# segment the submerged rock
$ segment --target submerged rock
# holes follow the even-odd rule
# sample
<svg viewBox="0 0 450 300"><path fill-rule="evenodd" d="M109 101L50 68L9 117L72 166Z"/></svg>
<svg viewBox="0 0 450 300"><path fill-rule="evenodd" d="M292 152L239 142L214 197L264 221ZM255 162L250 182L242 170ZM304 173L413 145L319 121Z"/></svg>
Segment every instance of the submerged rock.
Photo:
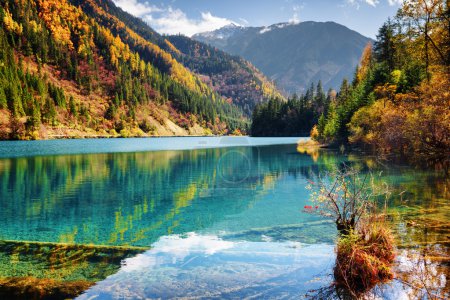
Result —
<svg viewBox="0 0 450 300"><path fill-rule="evenodd" d="M77 296L94 284L93 282L85 281L81 280L77 281L60 281L52 279L44 279L32 277L16 277L12 278L0 278L0 299L27 299L31 300L38 299L70 299Z"/></svg>

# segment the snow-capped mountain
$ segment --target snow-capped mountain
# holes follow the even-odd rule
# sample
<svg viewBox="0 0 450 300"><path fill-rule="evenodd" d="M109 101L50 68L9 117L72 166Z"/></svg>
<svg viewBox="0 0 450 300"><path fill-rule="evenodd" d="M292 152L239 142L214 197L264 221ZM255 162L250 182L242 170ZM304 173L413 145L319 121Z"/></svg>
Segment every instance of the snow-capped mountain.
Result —
<svg viewBox="0 0 450 300"><path fill-rule="evenodd" d="M280 23L263 27L244 27L236 25L230 25L214 31L194 35L193 38L218 48L234 55L238 55L248 60L274 81L280 88L289 93L297 92L301 94L312 82L317 83L320 79L325 88L338 88L344 78L351 78L364 48L372 40L344 26L333 22L315 22L310 21L298 23Z"/></svg>

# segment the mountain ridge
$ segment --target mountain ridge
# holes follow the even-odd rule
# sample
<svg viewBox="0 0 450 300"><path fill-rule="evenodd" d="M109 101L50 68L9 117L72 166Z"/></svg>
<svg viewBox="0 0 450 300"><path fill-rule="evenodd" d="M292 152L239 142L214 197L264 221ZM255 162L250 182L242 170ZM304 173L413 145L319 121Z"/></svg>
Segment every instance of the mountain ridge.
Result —
<svg viewBox="0 0 450 300"><path fill-rule="evenodd" d="M303 93L311 84L321 80L325 88L337 88L344 77L351 78L365 46L372 40L345 26L332 21L322 22L307 21L298 23L281 23L259 27L238 27L225 38L218 38L222 32L222 28L208 33L195 34L193 38L218 48L234 55L239 55L248 60L270 78L287 93Z"/></svg>

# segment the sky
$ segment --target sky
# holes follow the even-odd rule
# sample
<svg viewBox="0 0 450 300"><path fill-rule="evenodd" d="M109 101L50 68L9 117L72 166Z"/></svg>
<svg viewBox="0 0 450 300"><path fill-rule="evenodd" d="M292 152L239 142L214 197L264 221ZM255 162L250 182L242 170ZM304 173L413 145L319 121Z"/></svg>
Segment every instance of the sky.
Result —
<svg viewBox="0 0 450 300"><path fill-rule="evenodd" d="M115 4L130 13L143 19L158 32L164 34L176 34L180 33L189 36L202 32L211 31L232 23L244 26L267 26L278 23L285 22L296 23L306 21L333 21L346 26L370 38L375 38L379 28L388 17L393 17L401 4L402 0L112 0Z"/></svg>

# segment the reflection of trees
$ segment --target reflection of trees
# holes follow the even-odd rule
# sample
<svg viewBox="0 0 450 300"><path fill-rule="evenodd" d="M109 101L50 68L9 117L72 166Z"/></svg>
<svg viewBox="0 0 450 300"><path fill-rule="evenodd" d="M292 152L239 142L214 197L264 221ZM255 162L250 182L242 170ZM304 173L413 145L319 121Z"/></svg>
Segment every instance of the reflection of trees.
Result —
<svg viewBox="0 0 450 300"><path fill-rule="evenodd" d="M0 201L3 209L0 213L8 227L0 231L0 238L11 240L28 240L115 245L149 245L161 235L191 231L207 227L211 224L220 220L227 214L235 214L249 207L250 203L271 189L282 174L306 175L315 164L310 157L297 155L293 146L218 149L204 149L192 151L170 151L134 153L56 156L32 157L0 160ZM236 173L248 171L248 160L251 165L249 176L243 181L234 182L220 176L217 165L222 156L232 150L241 152L246 159L231 156L225 161Z"/></svg>
<svg viewBox="0 0 450 300"><path fill-rule="evenodd" d="M103 245L136 245L147 246L163 235L201 230L221 221L227 216L239 214L276 186L278 180L284 176L314 180L318 175L348 163L365 171L382 172L382 179L392 187L391 216L402 249L407 256L419 245L426 247L428 252L422 255L436 265L436 275L448 278L448 263L435 257L448 257L450 180L441 172L392 165L367 156L346 156L327 150L310 153L299 153L294 145L285 146L245 147L183 151L33 157L13 159L0 159L0 216L4 225L0 229L0 239L46 241ZM250 173L243 181L235 182L222 178L217 167L221 156L231 150L241 152L251 163ZM230 172L247 172L248 162L238 155L228 157L226 162Z"/></svg>
<svg viewBox="0 0 450 300"><path fill-rule="evenodd" d="M449 298L450 294L450 234L450 204L447 199L438 197L443 194L447 197L448 189L437 190L428 186L416 191L414 183L406 200L402 197L397 202L404 201L398 210L393 210L393 221L399 247L398 278L406 285L410 287L409 294L410 298ZM438 181L435 186L441 186L443 181ZM418 206L420 199L422 199L422 206ZM410 201L406 201L409 197Z"/></svg>
<svg viewBox="0 0 450 300"><path fill-rule="evenodd" d="M59 280L72 281L84 280L95 281L101 280L114 273L120 268L121 262L124 258L131 257L145 250L144 248L128 247L87 246L78 245L43 243L36 243L5 241L0 242L0 259L2 266L0 273L0 278L13 277L22 277L51 278Z"/></svg>
<svg viewBox="0 0 450 300"><path fill-rule="evenodd" d="M382 161L375 157L349 155L344 158L329 151L322 150L317 153L309 153L318 164L311 168L303 168L302 175L313 180L324 171L328 171L344 163L352 165L364 171L382 174L378 183L387 182L392 192L391 198L389 202L389 215L396 238L399 251L396 266L397 279L405 292L410 299L420 299L424 298L433 299L448 299L450 295L450 186L450 180L447 169L441 164L427 165L407 165L402 160ZM349 296L332 285L311 293L312 298L329 299L344 299ZM380 289L372 291L370 296L376 297L378 292L385 293L389 298L389 287L381 287ZM324 165L320 170L319 165Z"/></svg>
<svg viewBox="0 0 450 300"><path fill-rule="evenodd" d="M425 171L418 169L413 172L405 170L396 176L395 187L397 192L393 195L391 212L393 227L396 234L400 255L403 260L399 260L398 269L398 277L406 284L412 287L410 292L412 298L420 298L424 297L433 298L437 296L447 298L450 292L450 269L449 265L450 249L450 205L449 201L450 195L450 179L445 175L445 171Z"/></svg>
<svg viewBox="0 0 450 300"><path fill-rule="evenodd" d="M417 195L416 200L427 199L432 192L445 189L434 176L426 179L427 186L414 185L417 172L412 176L409 170L399 174L385 168L372 157L355 156L347 157L325 149L311 155L298 153L293 145L284 146L246 147L223 149L205 149L190 151L169 151L134 153L33 157L0 160L0 202L3 209L0 213L8 226L8 230L0 230L0 239L24 239L46 241L119 245L125 244L148 245L162 235L198 230L220 220L227 214L235 214L249 207L250 203L274 187L280 176L286 175L314 180L318 175L345 163L354 165L363 169L383 170L384 179L398 185L406 182L408 187L398 186ZM245 180L237 182L223 178L218 167L221 158L230 151L237 151L243 155L227 156L226 162L229 173L247 174L249 161L252 168Z"/></svg>
<svg viewBox="0 0 450 300"><path fill-rule="evenodd" d="M449 248L438 245L430 245L416 249L401 249L399 258L407 261L399 264L399 269L397 273L397 278L408 288L407 292L410 299L421 299L425 298L430 299L448 299L450 296L450 284L448 280L450 274L448 265L450 254Z"/></svg>
<svg viewBox="0 0 450 300"><path fill-rule="evenodd" d="M12 241L8 242L2 241L0 245L0 263L2 267L0 271L0 299L38 299L43 298L62 299L75 297L97 281L102 280L118 271L123 259L137 255L145 250L141 248L123 247L90 246L62 244L17 242Z"/></svg>
<svg viewBox="0 0 450 300"><path fill-rule="evenodd" d="M271 152L264 153L263 158L257 148L235 148L246 156L252 164L250 176L243 182L235 183L224 180L218 175L217 162L229 149L205 149L194 151L172 151L136 153L32 157L0 160L0 214L4 225L0 230L0 239L46 241L69 243L64 245L21 242L2 242L0 249L0 259L3 263L0 277L7 278L30 276L34 278L54 278L60 280L100 280L116 271L122 259L137 253L130 250L111 250L117 248L101 247L96 245L124 245L128 244L148 246L162 235L199 230L221 220L226 215L239 213L273 187L278 177L286 168L286 162L280 159L272 165ZM244 167L242 159L228 159L226 164L231 164L231 169L240 172ZM82 246L77 244L93 244L96 246Z"/></svg>
<svg viewBox="0 0 450 300"><path fill-rule="evenodd" d="M49 238L54 241L102 244L116 244L139 243L140 239L145 238L142 244L148 245L159 236L170 233L175 226L183 230L195 230L195 224L188 225L177 216L192 205L191 201L198 197L200 190L214 189L219 180L215 173L215 165L223 150L213 150L151 152L145 153L90 155L21 158L1 161L0 194L5 222L17 232L3 230L3 238L12 239L31 239L35 236L44 241ZM236 201L227 206L229 211L242 209L242 204ZM199 224L218 217L199 215ZM229 194L234 194L232 189Z"/></svg>

